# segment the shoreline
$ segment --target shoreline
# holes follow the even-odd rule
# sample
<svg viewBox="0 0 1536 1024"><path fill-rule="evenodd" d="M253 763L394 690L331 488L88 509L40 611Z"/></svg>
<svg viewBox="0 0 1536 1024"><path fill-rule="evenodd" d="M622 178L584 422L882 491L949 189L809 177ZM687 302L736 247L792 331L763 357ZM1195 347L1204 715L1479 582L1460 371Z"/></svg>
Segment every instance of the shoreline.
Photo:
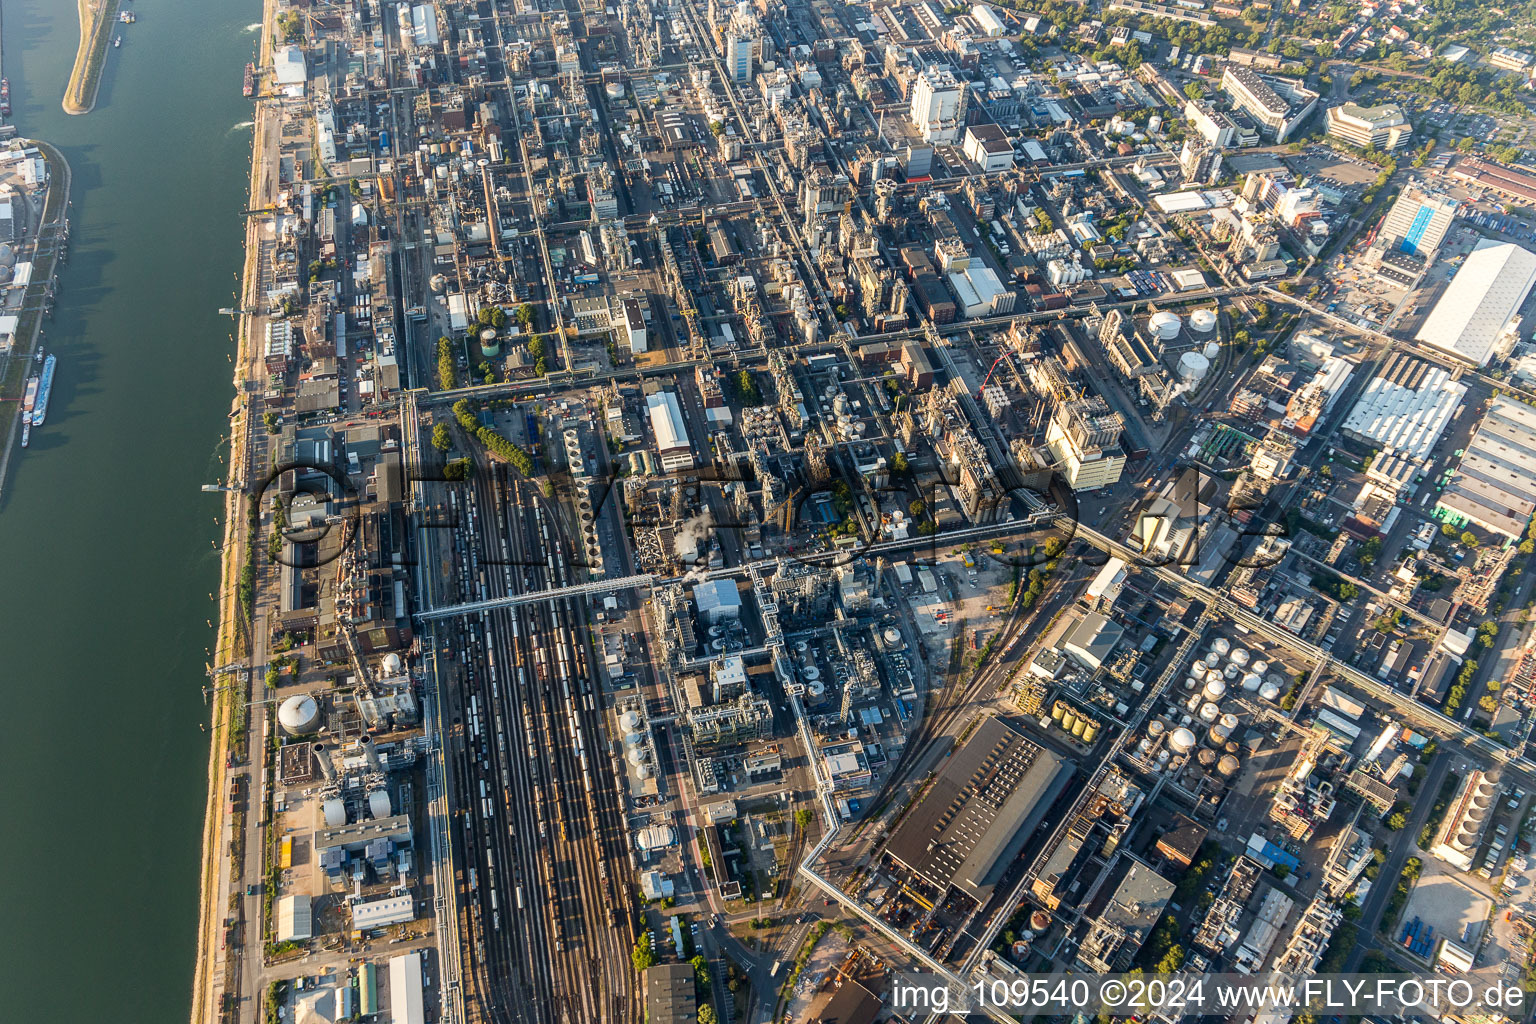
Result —
<svg viewBox="0 0 1536 1024"><path fill-rule="evenodd" d="M39 217L36 236L40 244L45 233L51 229L55 234L54 244L50 248L50 261L47 273L39 276L37 283L46 292L54 287L57 277L61 249L66 239L72 177L71 170L61 151L49 143L33 139L28 141L40 151L49 167L49 185ZM11 459L18 446L21 403L17 401L15 410L11 413L0 449L0 500L4 495ZM18 344L6 361L5 368L8 373L12 360L23 359L22 379L26 374L25 367L33 361L38 350L44 313L41 309L31 313L30 335L24 351ZM53 208L53 218L49 218L49 208Z"/></svg>
<svg viewBox="0 0 1536 1024"><path fill-rule="evenodd" d="M74 62L62 101L64 113L76 116L87 114L94 110L104 68L112 27L117 21L121 0L99 0L104 6L99 17L93 20L91 16L91 0L77 0L77 11L80 37Z"/></svg>
<svg viewBox="0 0 1536 1024"><path fill-rule="evenodd" d="M228 784L235 707L246 700L245 684L230 690L215 689L211 711L207 798L199 879L199 914L192 1003L189 1018L192 1024L211 1024L224 1018L221 1008L230 995L225 986L230 956L242 957L249 942L262 943L261 922L243 922L240 947L223 948L223 921L227 915L229 894L223 873L230 860L223 837L230 824L220 798ZM239 583L247 543L244 471L252 412L244 387L251 343L251 315L240 314L234 362L229 468L224 497L224 523L217 637L211 666L229 665L249 655L249 643L241 650ZM262 143L272 115L256 96L247 204L254 205L262 190ZM237 306L248 309L250 290L255 286L258 221L244 217L245 237ZM256 60L262 66L271 50L275 0L263 0L262 27ZM251 741L252 722L246 721L247 751L259 756ZM220 679L240 678L224 674L210 681L216 688ZM246 673L246 686L253 675Z"/></svg>

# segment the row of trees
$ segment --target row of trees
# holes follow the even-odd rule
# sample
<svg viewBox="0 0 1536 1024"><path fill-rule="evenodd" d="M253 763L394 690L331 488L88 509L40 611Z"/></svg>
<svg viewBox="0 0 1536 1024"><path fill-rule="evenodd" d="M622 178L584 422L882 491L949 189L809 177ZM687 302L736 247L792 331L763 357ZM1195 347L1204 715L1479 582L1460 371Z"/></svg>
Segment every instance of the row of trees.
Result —
<svg viewBox="0 0 1536 1024"><path fill-rule="evenodd" d="M533 462L528 452L489 427L481 424L467 399L461 399L452 406L455 417L464 429L474 435L491 454L509 463L526 477L533 473Z"/></svg>

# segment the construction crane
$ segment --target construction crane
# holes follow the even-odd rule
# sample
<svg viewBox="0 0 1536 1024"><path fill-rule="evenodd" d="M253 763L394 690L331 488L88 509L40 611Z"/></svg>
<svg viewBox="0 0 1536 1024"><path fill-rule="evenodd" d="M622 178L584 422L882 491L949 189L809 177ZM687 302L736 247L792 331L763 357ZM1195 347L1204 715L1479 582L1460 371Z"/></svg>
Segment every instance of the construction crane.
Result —
<svg viewBox="0 0 1536 1024"><path fill-rule="evenodd" d="M989 382L991 377L999 365L1009 358L1011 352L1005 349L991 365L980 386L976 394L977 399L981 399L986 387Z"/></svg>

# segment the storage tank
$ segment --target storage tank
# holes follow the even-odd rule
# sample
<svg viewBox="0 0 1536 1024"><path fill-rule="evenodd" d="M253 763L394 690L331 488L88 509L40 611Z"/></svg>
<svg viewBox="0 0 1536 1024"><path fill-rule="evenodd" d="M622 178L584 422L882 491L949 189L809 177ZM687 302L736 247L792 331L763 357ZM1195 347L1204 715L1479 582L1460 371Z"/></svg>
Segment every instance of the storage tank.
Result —
<svg viewBox="0 0 1536 1024"><path fill-rule="evenodd" d="M1211 646L1214 653L1223 657L1229 654L1231 650L1231 644L1225 637L1217 637L1213 642Z"/></svg>
<svg viewBox="0 0 1536 1024"><path fill-rule="evenodd" d="M1255 692L1260 689L1262 682L1262 678L1258 673L1248 672L1242 677L1242 689L1247 692Z"/></svg>
<svg viewBox="0 0 1536 1024"><path fill-rule="evenodd" d="M1147 732L1149 736L1155 739L1162 736L1166 731L1166 725L1161 719L1154 719L1149 724L1147 728Z"/></svg>
<svg viewBox="0 0 1536 1024"><path fill-rule="evenodd" d="M1171 311L1163 310L1155 313L1148 319L1148 330L1157 337L1165 341L1174 340L1178 335L1182 326L1181 318Z"/></svg>
<svg viewBox="0 0 1536 1024"><path fill-rule="evenodd" d="M1050 926L1052 919L1048 913L1042 910L1037 910L1032 913L1030 917L1030 925L1031 929L1038 933L1043 931Z"/></svg>
<svg viewBox="0 0 1536 1024"><path fill-rule="evenodd" d="M1191 670L1191 675L1198 680L1204 681L1209 671L1203 662L1196 661Z"/></svg>
<svg viewBox="0 0 1536 1024"><path fill-rule="evenodd" d="M1201 353L1192 350L1183 353L1180 358L1177 369L1177 374L1180 381L1191 384L1196 384L1203 380L1209 372L1211 362Z"/></svg>
<svg viewBox="0 0 1536 1024"><path fill-rule="evenodd" d="M1203 748L1198 752L1197 759L1199 764L1206 768L1210 768L1216 763L1217 755L1215 751L1209 748Z"/></svg>
<svg viewBox="0 0 1536 1024"><path fill-rule="evenodd" d="M646 759L646 753L643 747L633 747L628 751L627 759L631 765L637 767L645 763Z"/></svg>
<svg viewBox="0 0 1536 1024"><path fill-rule="evenodd" d="M634 733L639 731L641 724L641 717L637 711L631 709L624 712L620 718L621 727L625 733Z"/></svg>
<svg viewBox="0 0 1536 1024"><path fill-rule="evenodd" d="M1216 312L1208 308L1202 308L1193 311L1189 317L1189 327L1195 334L1203 336L1211 334L1217 327L1217 317Z"/></svg>
<svg viewBox="0 0 1536 1024"><path fill-rule="evenodd" d="M1214 341L1206 344L1202 350L1202 354L1209 360L1214 361L1219 353L1219 345Z"/></svg>
<svg viewBox="0 0 1536 1024"><path fill-rule="evenodd" d="M1211 701L1215 701L1219 700L1226 694L1227 688L1225 682L1219 679L1211 679L1205 684L1204 693L1207 699Z"/></svg>
<svg viewBox="0 0 1536 1024"><path fill-rule="evenodd" d="M370 815L373 819L381 819L390 817L392 813L392 807L390 798L387 792L382 789L372 791L368 795L368 803Z"/></svg>
<svg viewBox="0 0 1536 1024"><path fill-rule="evenodd" d="M1230 661L1234 664L1240 666L1246 666L1250 659L1250 653L1244 648L1235 648L1230 653Z"/></svg>
<svg viewBox="0 0 1536 1024"><path fill-rule="evenodd" d="M389 653L384 658L382 664L382 671L385 678L395 677L404 674L405 669L403 660L398 653Z"/></svg>
<svg viewBox="0 0 1536 1024"><path fill-rule="evenodd" d="M1066 706L1062 703L1058 701L1052 705L1051 715L1052 719L1057 722L1061 722L1066 712Z"/></svg>
<svg viewBox="0 0 1536 1024"><path fill-rule="evenodd" d="M1152 745L1152 741L1144 736L1137 744L1136 748L1138 753L1144 757L1150 752Z"/></svg>
<svg viewBox="0 0 1536 1024"><path fill-rule="evenodd" d="M1197 710L1203 701L1203 695L1197 692L1191 695L1184 705L1187 711L1193 712Z"/></svg>
<svg viewBox="0 0 1536 1024"><path fill-rule="evenodd" d="M1282 691L1279 687L1271 683L1266 682L1259 688L1259 697L1267 701L1274 702L1280 697Z"/></svg>
<svg viewBox="0 0 1536 1024"><path fill-rule="evenodd" d="M1200 686L1200 680L1192 676L1185 680L1184 687L1187 690L1194 690Z"/></svg>
<svg viewBox="0 0 1536 1024"><path fill-rule="evenodd" d="M495 327L487 326L479 333L479 343L482 353L488 357L495 357L500 355L500 346Z"/></svg>
<svg viewBox="0 0 1536 1024"><path fill-rule="evenodd" d="M1236 775L1240 766L1240 762L1236 756L1230 754L1226 754L1221 757L1217 763L1217 771L1222 775L1230 778Z"/></svg>
<svg viewBox="0 0 1536 1024"><path fill-rule="evenodd" d="M610 82L605 85L605 93L610 100L619 100L623 98L625 92L623 84L619 82Z"/></svg>
<svg viewBox="0 0 1536 1024"><path fill-rule="evenodd" d="M316 731L320 723L320 711L318 703L312 696L306 694L290 697L280 705L278 713L279 724L284 732L291 736L305 735Z"/></svg>
<svg viewBox="0 0 1536 1024"><path fill-rule="evenodd" d="M331 797L324 801L323 808L323 817L327 827L338 827L347 824L347 817L344 802L338 797Z"/></svg>
<svg viewBox="0 0 1536 1024"><path fill-rule="evenodd" d="M1221 655L1213 651L1204 656L1204 664L1209 668L1217 668L1221 662Z"/></svg>
<svg viewBox="0 0 1536 1024"><path fill-rule="evenodd" d="M1176 754L1187 754L1196 747L1196 737L1190 729L1180 727L1171 734L1169 740L1169 746Z"/></svg>
<svg viewBox="0 0 1536 1024"><path fill-rule="evenodd" d="M1074 723L1071 730L1074 737L1082 738L1089 724L1089 719L1078 717Z"/></svg>
<svg viewBox="0 0 1536 1024"><path fill-rule="evenodd" d="M1084 744L1091 744L1096 741L1097 736L1100 730L1100 726L1097 722L1084 719L1085 724L1081 739Z"/></svg>
<svg viewBox="0 0 1536 1024"><path fill-rule="evenodd" d="M1225 679L1229 681L1235 681L1241 676L1242 672L1241 667L1234 665L1228 665L1224 672Z"/></svg>
<svg viewBox="0 0 1536 1024"><path fill-rule="evenodd" d="M1249 666L1250 671L1263 675L1267 672L1269 667L1268 662L1262 659L1256 659Z"/></svg>
<svg viewBox="0 0 1536 1024"><path fill-rule="evenodd" d="M1221 714L1219 707L1215 703L1206 702L1199 708L1199 716L1202 721L1208 724L1216 722Z"/></svg>
<svg viewBox="0 0 1536 1024"><path fill-rule="evenodd" d="M894 647L900 643L901 639L901 633L896 627L892 626L887 628L883 634L883 638L888 646Z"/></svg>

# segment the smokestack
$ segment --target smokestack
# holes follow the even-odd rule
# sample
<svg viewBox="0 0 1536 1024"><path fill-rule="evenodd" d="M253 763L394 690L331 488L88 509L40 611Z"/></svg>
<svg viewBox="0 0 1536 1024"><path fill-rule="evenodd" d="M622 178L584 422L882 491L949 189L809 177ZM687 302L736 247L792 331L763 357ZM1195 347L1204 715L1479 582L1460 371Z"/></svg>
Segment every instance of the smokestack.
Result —
<svg viewBox="0 0 1536 1024"><path fill-rule="evenodd" d="M336 778L336 772L329 750L324 744L312 744L312 751L322 776L326 782L334 782Z"/></svg>
<svg viewBox="0 0 1536 1024"><path fill-rule="evenodd" d="M370 772L381 772L381 767L377 751L370 737L365 735L358 740L359 750L365 758Z"/></svg>

